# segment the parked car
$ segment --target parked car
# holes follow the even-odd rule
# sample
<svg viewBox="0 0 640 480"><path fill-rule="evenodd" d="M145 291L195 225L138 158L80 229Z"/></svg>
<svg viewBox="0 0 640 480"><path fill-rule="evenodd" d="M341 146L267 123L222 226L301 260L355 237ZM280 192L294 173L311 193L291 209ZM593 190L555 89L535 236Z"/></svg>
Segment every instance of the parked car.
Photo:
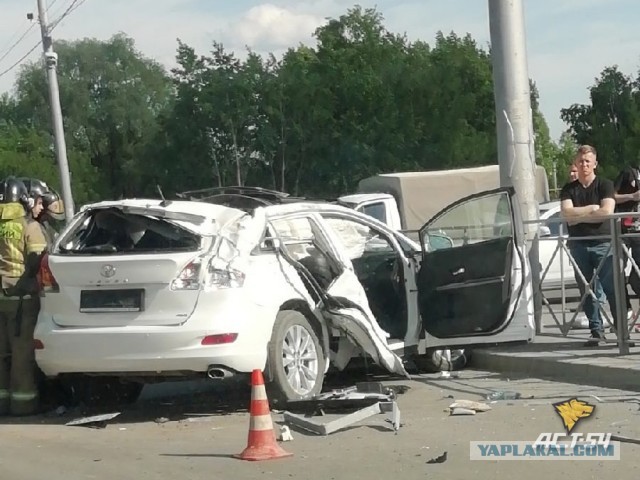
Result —
<svg viewBox="0 0 640 480"><path fill-rule="evenodd" d="M541 275L545 274L542 283L543 289L548 290L559 289L564 281L565 288L577 288L573 267L569 258L564 249L560 247L560 241L565 244L568 237L567 233L568 231L566 222L552 221L561 219L560 201L553 201L540 204L540 227L539 257L541 268Z"/></svg>
<svg viewBox="0 0 640 480"><path fill-rule="evenodd" d="M271 401L308 398L320 392L330 364L341 370L355 357L365 355L394 374L407 375L405 360L432 349L453 349L485 344L506 344L532 341L535 334L532 293L522 224L513 189L505 188L472 195L445 208L420 229L419 243L367 215L339 205L322 202L271 200L236 192L191 200L117 200L86 205L60 234L41 264L42 306L35 332L36 361L46 376L72 379L98 378L108 391L134 398L143 382L182 378L223 378L264 368Z"/></svg>

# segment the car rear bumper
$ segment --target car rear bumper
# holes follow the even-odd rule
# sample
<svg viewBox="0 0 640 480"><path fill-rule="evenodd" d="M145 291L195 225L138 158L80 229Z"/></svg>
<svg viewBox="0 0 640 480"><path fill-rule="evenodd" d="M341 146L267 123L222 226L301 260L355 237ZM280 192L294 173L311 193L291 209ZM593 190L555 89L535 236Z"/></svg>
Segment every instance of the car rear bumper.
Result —
<svg viewBox="0 0 640 480"><path fill-rule="evenodd" d="M267 346L273 322L268 322L271 313L249 303L242 310L235 304L232 309L218 310L219 315L212 321L209 308L197 309L202 313L193 315L185 324L177 326L84 327L80 328L61 327L54 322L52 316L45 312L40 313L34 336L44 347L36 350L36 362L45 375L50 377L65 373L93 373L127 375L143 374L160 376L205 375L211 364L234 372L245 373L265 366L267 357ZM204 337L229 333L238 334L232 343L212 345L201 345Z"/></svg>

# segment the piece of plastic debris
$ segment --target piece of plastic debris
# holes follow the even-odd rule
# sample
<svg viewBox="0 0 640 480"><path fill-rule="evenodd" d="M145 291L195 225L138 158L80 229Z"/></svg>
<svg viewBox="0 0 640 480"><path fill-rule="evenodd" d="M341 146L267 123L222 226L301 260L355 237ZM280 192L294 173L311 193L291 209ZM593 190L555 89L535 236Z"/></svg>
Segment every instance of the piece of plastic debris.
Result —
<svg viewBox="0 0 640 480"><path fill-rule="evenodd" d="M183 422L195 423L202 422L210 422L215 421L220 418L218 417L220 416L212 415L207 415L209 416L191 417L190 417L180 421Z"/></svg>
<svg viewBox="0 0 640 480"><path fill-rule="evenodd" d="M474 410L478 412L485 412L491 410L491 407L487 404L482 402L478 402L474 401L461 399L462 400L455 400L449 407L450 409L459 408Z"/></svg>
<svg viewBox="0 0 640 480"><path fill-rule="evenodd" d="M155 419L155 423L162 424L162 423L166 423L170 421L168 418L164 417L160 417Z"/></svg>
<svg viewBox="0 0 640 480"><path fill-rule="evenodd" d="M446 450L443 454L437 457L431 459L426 462L428 464L438 464L446 462L447 458L447 454Z"/></svg>
<svg viewBox="0 0 640 480"><path fill-rule="evenodd" d="M463 408L454 408L452 409L451 410L451 415L475 415L476 411L471 409Z"/></svg>
<svg viewBox="0 0 640 480"><path fill-rule="evenodd" d="M65 424L67 426L92 426L96 428L103 428L106 426L105 422L119 416L121 412L115 412L117 413L112 413L82 418L70 421Z"/></svg>
<svg viewBox="0 0 640 480"><path fill-rule="evenodd" d="M280 440L284 442L293 440L289 427L285 425L284 425L280 427Z"/></svg>
<svg viewBox="0 0 640 480"><path fill-rule="evenodd" d="M511 400L523 398L519 392L509 391L495 391L485 396L486 400Z"/></svg>

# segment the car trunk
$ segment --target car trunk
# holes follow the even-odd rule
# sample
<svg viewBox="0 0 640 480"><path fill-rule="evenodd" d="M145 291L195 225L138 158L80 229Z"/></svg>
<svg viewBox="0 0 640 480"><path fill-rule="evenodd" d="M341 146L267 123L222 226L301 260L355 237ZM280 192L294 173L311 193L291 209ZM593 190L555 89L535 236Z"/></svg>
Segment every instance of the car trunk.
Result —
<svg viewBox="0 0 640 480"><path fill-rule="evenodd" d="M196 306L200 289L172 290L172 283L195 256L193 252L170 255L156 254L134 258L130 256L97 256L85 257L53 255L49 257L49 268L59 284L59 293L47 294L45 301L55 303L55 308L49 308L54 314L54 322L60 326L77 327L88 326L92 327L167 325L181 324L186 321ZM112 276L106 279L104 274Z"/></svg>
<svg viewBox="0 0 640 480"><path fill-rule="evenodd" d="M199 257L211 244L213 236L200 236L196 227L190 230L184 222L159 217L154 211L137 210L133 213L116 208L90 210L64 234L51 255L47 256L46 265L52 277L49 288L44 287L43 309L52 312L54 322L60 326L75 327L160 326L184 324L195 308L200 291L201 281Z"/></svg>

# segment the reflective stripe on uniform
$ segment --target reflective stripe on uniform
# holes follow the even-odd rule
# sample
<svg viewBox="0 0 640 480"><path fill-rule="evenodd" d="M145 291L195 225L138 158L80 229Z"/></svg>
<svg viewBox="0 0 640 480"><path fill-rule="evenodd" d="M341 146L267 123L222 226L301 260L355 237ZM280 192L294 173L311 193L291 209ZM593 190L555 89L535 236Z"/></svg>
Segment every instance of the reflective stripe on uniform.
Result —
<svg viewBox="0 0 640 480"><path fill-rule="evenodd" d="M0 302L9 301L19 301L21 297L15 296L7 296L0 294ZM33 297L30 295L26 295L21 298L24 300L30 299Z"/></svg>
<svg viewBox="0 0 640 480"><path fill-rule="evenodd" d="M6 399L9 398L9 390L5 389L0 389L0 400Z"/></svg>
<svg viewBox="0 0 640 480"><path fill-rule="evenodd" d="M11 392L11 398L12 400L21 401L30 401L36 399L38 395L37 392Z"/></svg>
<svg viewBox="0 0 640 480"><path fill-rule="evenodd" d="M28 254L29 253L40 253L45 250L46 246L47 247L46 243L29 243L26 249Z"/></svg>

